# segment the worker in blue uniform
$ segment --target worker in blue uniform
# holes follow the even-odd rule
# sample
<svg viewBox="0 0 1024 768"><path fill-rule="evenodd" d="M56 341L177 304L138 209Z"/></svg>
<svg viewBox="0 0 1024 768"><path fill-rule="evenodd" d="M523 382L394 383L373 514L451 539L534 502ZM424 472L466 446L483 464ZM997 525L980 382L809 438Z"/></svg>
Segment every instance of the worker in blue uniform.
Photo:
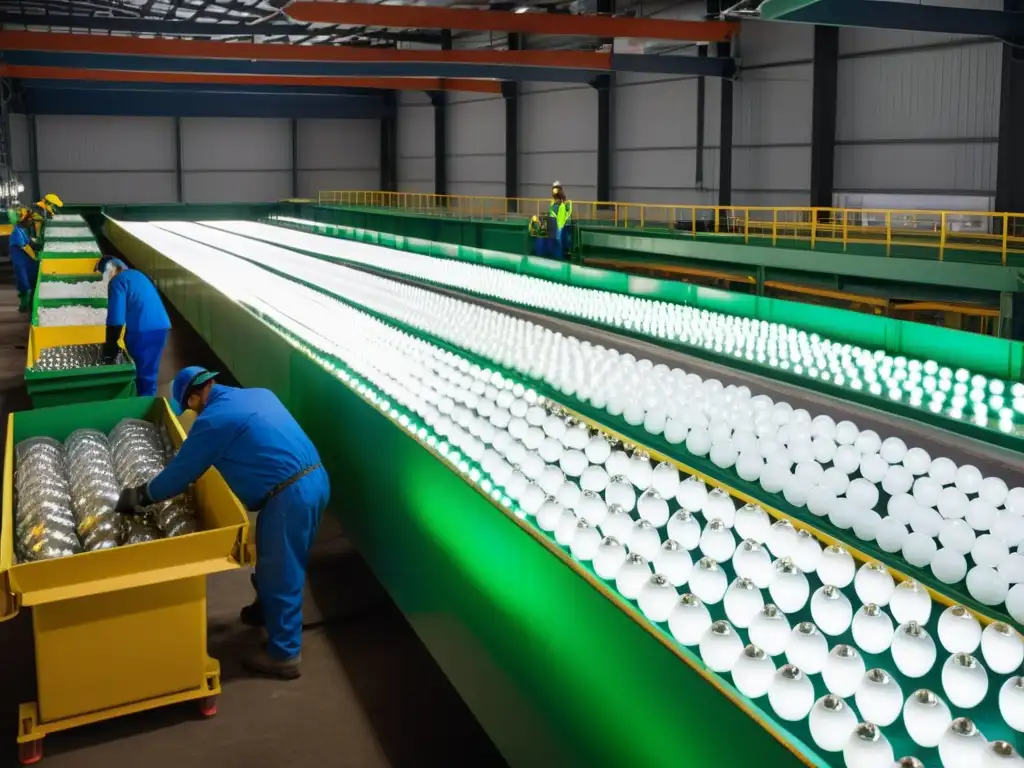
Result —
<svg viewBox="0 0 1024 768"><path fill-rule="evenodd" d="M143 273L129 268L118 258L102 257L95 268L108 279L108 301L104 358L106 362L111 362L116 358L119 340L123 331L125 346L136 367L136 388L138 396L155 396L161 358L171 324L158 292L153 284Z"/></svg>
<svg viewBox="0 0 1024 768"><path fill-rule="evenodd" d="M265 624L268 640L266 647L242 660L248 671L284 679L294 679L300 676L303 589L309 553L330 494L329 481L317 450L278 398L270 390L227 387L214 382L218 374L197 365L179 371L172 384L172 398L177 410L189 409L199 414L176 456L148 484L123 491L117 509L127 513L182 493L211 466L215 467L248 510L258 512L256 527L257 562L255 572L256 602L242 610L242 620L249 624Z"/></svg>
<svg viewBox="0 0 1024 768"><path fill-rule="evenodd" d="M19 299L19 312L24 313L29 310L37 281L39 266L38 258L32 244L31 233L32 221L27 212L20 217L13 209L7 212L12 228L9 238L9 251L14 271L15 284Z"/></svg>

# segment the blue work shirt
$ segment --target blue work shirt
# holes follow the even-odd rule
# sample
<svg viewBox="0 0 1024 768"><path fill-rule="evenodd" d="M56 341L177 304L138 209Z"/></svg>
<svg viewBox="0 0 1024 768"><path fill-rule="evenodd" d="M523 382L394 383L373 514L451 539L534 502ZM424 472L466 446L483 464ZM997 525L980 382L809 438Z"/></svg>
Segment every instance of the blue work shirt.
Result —
<svg viewBox="0 0 1024 768"><path fill-rule="evenodd" d="M157 290L150 280L142 273L136 270L128 269L120 272L111 279L108 288L108 301L107 326L126 326L126 333L137 333L171 329L170 321Z"/></svg>
<svg viewBox="0 0 1024 768"><path fill-rule="evenodd" d="M267 389L241 389L214 384L205 407L196 420L177 454L162 472L150 481L148 491L153 500L164 500L182 493L211 466L219 471L231 489L248 509L255 509L277 485L320 463L320 457L315 447L295 420L276 396Z"/></svg>
<svg viewBox="0 0 1024 768"><path fill-rule="evenodd" d="M9 236L9 250L13 251L17 250L24 251L25 247L31 245L31 241L28 233L19 224L13 227Z"/></svg>

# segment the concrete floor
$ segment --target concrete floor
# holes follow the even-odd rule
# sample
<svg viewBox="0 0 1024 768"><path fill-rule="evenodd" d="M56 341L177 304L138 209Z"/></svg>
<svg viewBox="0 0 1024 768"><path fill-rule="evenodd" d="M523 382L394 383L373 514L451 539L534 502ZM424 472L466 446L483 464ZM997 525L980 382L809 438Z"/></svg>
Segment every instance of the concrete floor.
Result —
<svg viewBox="0 0 1024 768"><path fill-rule="evenodd" d="M506 764L336 523L328 513L311 557L304 616L303 678L289 683L246 677L237 659L258 644L260 634L239 624L238 609L253 598L247 572L232 572L208 578L209 653L221 661L223 690L215 717L206 721L189 705L164 708L47 737L44 762L51 767L126 766L212 768L318 765L370 768L393 766L491 768ZM0 627L0 766L16 765L15 733L17 704L34 698L31 625L27 611ZM2 415L29 407L22 384L28 319L17 313L13 289L0 286L0 409ZM167 394L171 378L183 364L217 365L217 360L184 322L172 316L175 327L161 368L161 394ZM111 645L111 660L116 664L117 648Z"/></svg>

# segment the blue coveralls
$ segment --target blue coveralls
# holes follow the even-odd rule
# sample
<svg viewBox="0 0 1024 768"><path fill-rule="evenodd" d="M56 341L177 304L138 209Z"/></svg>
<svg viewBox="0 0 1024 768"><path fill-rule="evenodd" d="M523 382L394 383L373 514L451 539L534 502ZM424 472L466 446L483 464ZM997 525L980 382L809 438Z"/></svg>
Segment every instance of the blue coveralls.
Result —
<svg viewBox="0 0 1024 768"><path fill-rule="evenodd" d="M108 286L108 301L107 326L125 326L125 345L136 366L136 386L138 396L156 396L160 362L171 324L156 288L146 276L137 270L126 269L113 277Z"/></svg>
<svg viewBox="0 0 1024 768"><path fill-rule="evenodd" d="M25 247L32 244L28 233L21 225L14 225L9 237L9 250L14 270L16 288L19 294L33 292L35 288L39 269L38 261L34 259L25 251Z"/></svg>
<svg viewBox="0 0 1024 768"><path fill-rule="evenodd" d="M309 551L315 538L321 515L327 504L330 491L327 473L321 466L270 497L276 487L320 463L318 451L274 393L264 389L241 389L214 384L204 408L196 420L176 457L149 483L148 492L154 500L163 500L181 493L210 467L215 467L248 510L259 511L256 533L257 560L256 583L269 638L267 652L273 659L284 660L298 656L301 646L303 588Z"/></svg>

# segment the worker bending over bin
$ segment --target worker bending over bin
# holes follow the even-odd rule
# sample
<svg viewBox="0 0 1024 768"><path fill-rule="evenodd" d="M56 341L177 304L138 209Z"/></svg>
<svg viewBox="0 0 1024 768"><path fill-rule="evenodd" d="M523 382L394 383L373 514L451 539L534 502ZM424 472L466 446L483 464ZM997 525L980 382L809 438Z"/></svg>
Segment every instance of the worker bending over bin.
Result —
<svg viewBox="0 0 1024 768"><path fill-rule="evenodd" d="M11 208L8 212L8 219L12 226L9 238L9 252L12 263L16 288L19 299L19 313L26 313L31 306L32 299L38 276L38 257L32 244L31 233L32 223L29 212L23 209L21 215Z"/></svg>
<svg viewBox="0 0 1024 768"><path fill-rule="evenodd" d="M215 383L216 373L194 365L179 372L172 383L172 399L177 412L188 409L199 414L176 456L148 484L123 491L116 509L127 514L182 493L210 467L215 467L248 510L259 513L256 524L257 563L255 570L256 601L241 612L245 624L264 624L269 638L265 649L243 658L243 666L249 671L282 679L294 679L300 676L303 589L309 552L329 497L329 479L315 447L278 398L270 390L233 388Z"/></svg>
<svg viewBox="0 0 1024 768"><path fill-rule="evenodd" d="M154 285L143 273L129 268L119 259L106 256L97 261L96 268L108 281L108 300L104 362L112 362L116 359L119 340L123 331L125 346L136 367L136 388L138 396L155 396L161 358L171 324L158 292Z"/></svg>
<svg viewBox="0 0 1024 768"><path fill-rule="evenodd" d="M57 209L63 207L63 203L60 197L53 193L49 193L40 200L34 203L30 211L34 232L34 238L37 239L41 238L46 220L53 218Z"/></svg>

